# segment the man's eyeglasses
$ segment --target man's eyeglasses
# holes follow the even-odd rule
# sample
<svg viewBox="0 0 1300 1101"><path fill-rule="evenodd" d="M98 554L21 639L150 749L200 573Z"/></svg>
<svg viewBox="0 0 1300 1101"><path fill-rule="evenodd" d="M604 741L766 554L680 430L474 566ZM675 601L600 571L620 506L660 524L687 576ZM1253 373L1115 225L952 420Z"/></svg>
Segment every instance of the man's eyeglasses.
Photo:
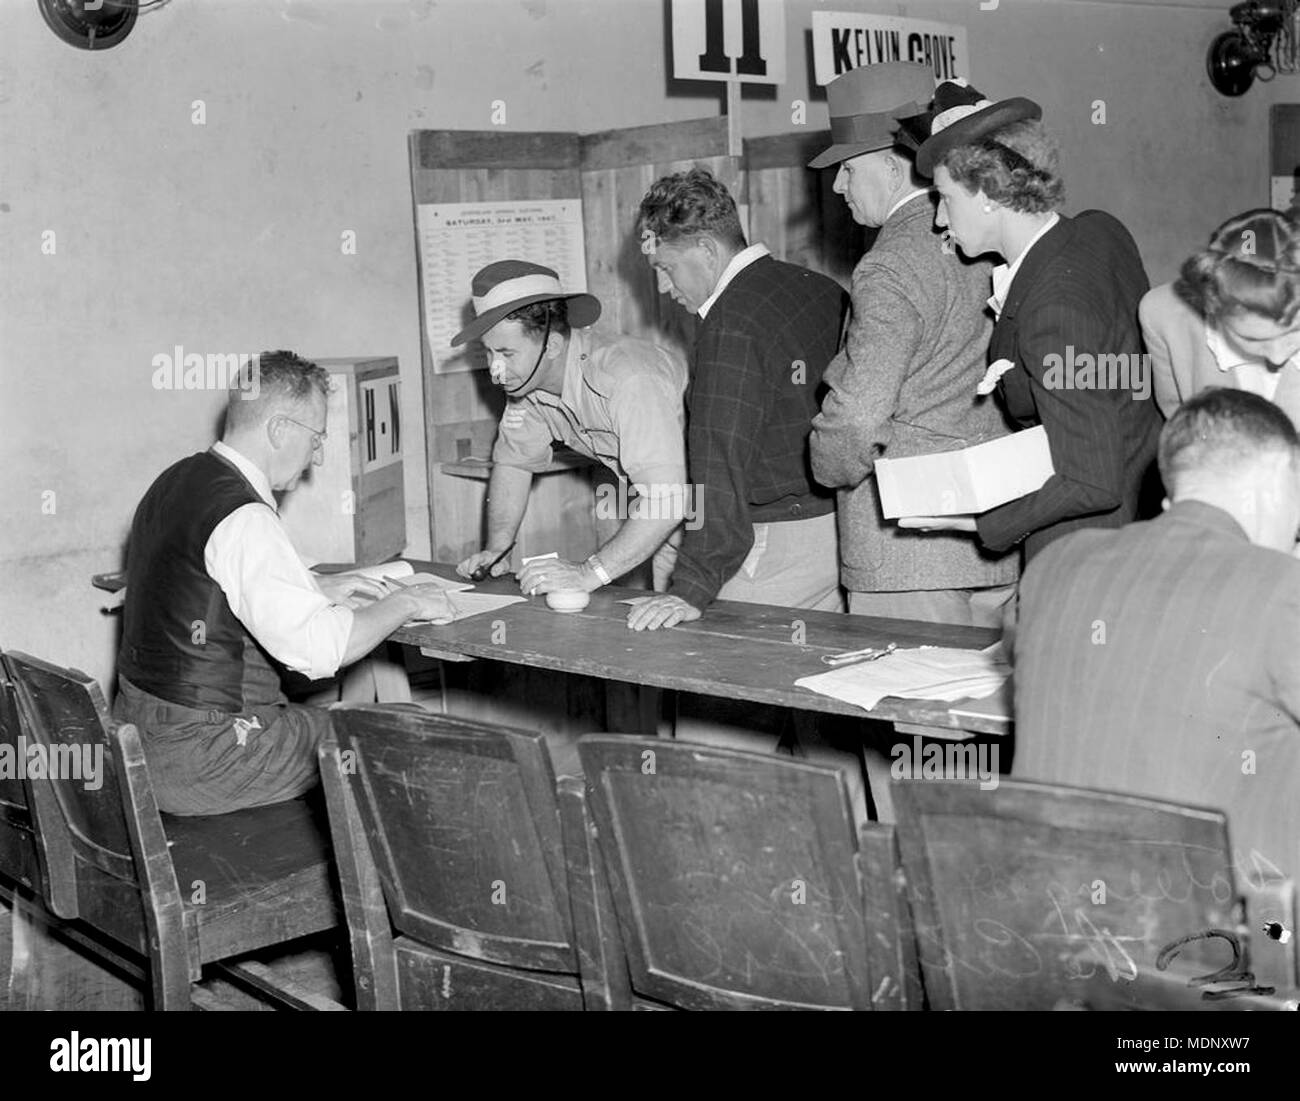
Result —
<svg viewBox="0 0 1300 1101"><path fill-rule="evenodd" d="M288 421L293 424L303 428L312 434L312 445L313 451L319 450L323 447L323 443L327 437L327 431L323 430L316 430L311 426L297 420L284 414L278 414L281 418Z"/></svg>

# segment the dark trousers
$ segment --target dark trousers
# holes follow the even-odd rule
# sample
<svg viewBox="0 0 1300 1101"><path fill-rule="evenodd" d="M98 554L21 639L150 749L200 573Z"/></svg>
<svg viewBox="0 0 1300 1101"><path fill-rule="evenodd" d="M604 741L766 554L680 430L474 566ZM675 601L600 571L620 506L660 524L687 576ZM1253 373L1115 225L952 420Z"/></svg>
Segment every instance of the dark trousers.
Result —
<svg viewBox="0 0 1300 1101"><path fill-rule="evenodd" d="M113 707L116 720L135 724L140 731L152 785L160 811L178 815L212 815L294 799L319 784L317 747L331 727L328 710L279 702L251 706L239 715L195 709L164 700L119 677L119 691Z"/></svg>

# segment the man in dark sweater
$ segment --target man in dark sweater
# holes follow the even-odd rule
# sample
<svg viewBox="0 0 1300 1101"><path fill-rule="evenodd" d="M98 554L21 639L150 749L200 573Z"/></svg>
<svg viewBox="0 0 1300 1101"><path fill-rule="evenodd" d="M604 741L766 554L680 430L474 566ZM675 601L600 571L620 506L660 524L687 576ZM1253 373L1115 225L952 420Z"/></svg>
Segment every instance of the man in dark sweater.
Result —
<svg viewBox="0 0 1300 1101"><path fill-rule="evenodd" d="M627 621L633 629L657 629L696 619L715 598L833 611L844 609L838 579L834 496L814 482L808 451L810 425L819 408L821 376L837 350L848 298L838 284L825 276L774 259L761 243L748 247L731 194L708 170L698 168L659 179L642 201L636 227L642 249L657 276L660 290L700 317L686 398L688 467L703 524L685 533L668 593L634 606Z"/></svg>
<svg viewBox="0 0 1300 1101"><path fill-rule="evenodd" d="M281 689L278 664L314 678L326 677L369 652L406 620L445 614L445 593L433 586L412 586L389 595L382 586L357 575L314 576L298 556L279 517L274 492L292 490L322 453L329 377L323 369L284 351L262 354L255 365L259 386L230 391L223 439L209 450L178 461L156 479L137 508L131 531L115 716L139 726L160 811L183 815L217 814L289 800L317 785L316 748L329 726L328 711L288 703ZM361 592L379 599L355 611L342 601Z"/></svg>
<svg viewBox="0 0 1300 1101"><path fill-rule="evenodd" d="M714 598L792 607L842 612L834 496L813 481L808 444L811 423L820 406L822 375L837 350L849 299L839 285L825 276L773 259L764 245L747 245L732 196L707 170L697 168L658 180L642 201L636 229L661 291L700 317L687 392L687 460L700 527L685 532L668 592L634 605L627 620L632 630L655 629L697 619ZM680 700L675 736L708 744L758 751L774 751L787 734L784 715L749 704L727 706ZM796 718L794 736L802 755L842 770L855 814L866 818L865 788L857 750L836 750L816 724Z"/></svg>

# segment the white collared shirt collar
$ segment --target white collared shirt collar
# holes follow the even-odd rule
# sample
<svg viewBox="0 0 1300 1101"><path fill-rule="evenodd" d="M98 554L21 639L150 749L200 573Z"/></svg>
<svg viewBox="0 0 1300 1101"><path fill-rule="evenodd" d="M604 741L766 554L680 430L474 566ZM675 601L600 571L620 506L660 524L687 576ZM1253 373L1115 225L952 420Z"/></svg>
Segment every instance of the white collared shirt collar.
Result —
<svg viewBox="0 0 1300 1101"><path fill-rule="evenodd" d="M1025 258L1036 243L1060 221L1059 215L1054 211L1037 233L1030 239L1017 257L1009 264L998 265L992 272L993 293L988 302L997 317L1001 315L1008 293L1016 275Z"/></svg>
<svg viewBox="0 0 1300 1101"><path fill-rule="evenodd" d="M268 479L261 470L240 452L221 441L216 441L211 448L212 452L221 456L233 464L268 505L274 510L277 506Z"/></svg>
<svg viewBox="0 0 1300 1101"><path fill-rule="evenodd" d="M762 243L749 246L734 255L722 274L710 295L697 311L699 318L705 318L708 312L733 279L746 267L758 260L771 254L769 248Z"/></svg>
<svg viewBox="0 0 1300 1101"><path fill-rule="evenodd" d="M1256 362L1240 352L1231 344L1227 340L1217 328L1207 323L1206 328L1206 342L1216 362L1218 369L1223 372L1227 372L1239 366Z"/></svg>
<svg viewBox="0 0 1300 1101"><path fill-rule="evenodd" d="M1295 369L1300 369L1300 353L1295 354L1284 364L1274 370L1264 359L1246 356L1238 349L1216 328L1206 324L1206 342L1220 372L1233 375L1230 385L1259 395L1269 400L1274 400L1284 371L1288 365Z"/></svg>
<svg viewBox="0 0 1300 1101"><path fill-rule="evenodd" d="M896 201L886 214L884 221L888 222L889 218L904 205L916 198L920 196L929 196L931 192L931 188L917 188Z"/></svg>
<svg viewBox="0 0 1300 1101"><path fill-rule="evenodd" d="M1262 359L1245 355L1240 351L1214 326L1206 324L1206 342L1220 371L1226 372L1245 366L1258 366L1268 370L1268 365ZM1283 366L1289 365L1300 369L1300 352L1296 352Z"/></svg>

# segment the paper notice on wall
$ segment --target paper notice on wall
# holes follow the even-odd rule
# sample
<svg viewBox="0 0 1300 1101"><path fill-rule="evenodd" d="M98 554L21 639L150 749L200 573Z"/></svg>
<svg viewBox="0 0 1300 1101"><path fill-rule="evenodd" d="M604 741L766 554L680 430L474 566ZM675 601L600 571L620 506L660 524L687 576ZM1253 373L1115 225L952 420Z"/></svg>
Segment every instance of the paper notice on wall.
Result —
<svg viewBox="0 0 1300 1101"><path fill-rule="evenodd" d="M566 293L587 290L581 200L544 200L422 204L417 205L417 229L425 329L437 373L475 370L487 366L481 345L474 341L454 349L450 339L475 317L471 301L472 276L488 264L505 259L527 260L555 270Z"/></svg>
<svg viewBox="0 0 1300 1101"><path fill-rule="evenodd" d="M1038 490L1054 472L1047 435L1041 425L988 442L955 451L889 460L880 458L874 465L884 518L978 514Z"/></svg>

